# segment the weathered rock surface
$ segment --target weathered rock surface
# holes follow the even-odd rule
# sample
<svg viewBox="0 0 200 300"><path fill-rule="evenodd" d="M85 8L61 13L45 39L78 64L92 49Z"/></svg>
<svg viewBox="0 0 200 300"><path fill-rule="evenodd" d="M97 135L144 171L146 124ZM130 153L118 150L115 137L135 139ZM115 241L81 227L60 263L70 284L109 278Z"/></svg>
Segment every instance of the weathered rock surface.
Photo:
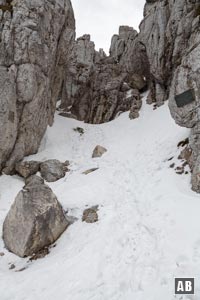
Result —
<svg viewBox="0 0 200 300"><path fill-rule="evenodd" d="M192 189L197 192L200 193L200 154L195 161L195 164L193 170L191 182L192 184Z"/></svg>
<svg viewBox="0 0 200 300"><path fill-rule="evenodd" d="M156 101L159 106L168 98L171 87L172 81L178 83L174 76L175 73L180 72L178 70L185 60L190 60L190 64L192 61L188 55L193 55L198 52L199 4L199 0L194 0L190 1L184 0L160 0L158 1L147 1L144 11L144 18L140 26L140 31L139 38L145 46L150 66L151 78L151 92L149 96L149 101ZM181 79L179 84L177 86L177 93L184 91L183 85L181 89Z"/></svg>
<svg viewBox="0 0 200 300"><path fill-rule="evenodd" d="M57 0L52 1L48 0L41 1L37 0L31 1L27 0L13 1L2 1L0 8L0 171L3 167L5 173L10 173L16 162L21 160L24 156L36 153L47 126L52 124L57 100L62 84L71 46L74 39L74 30L75 26L73 12L70 0L63 1Z"/></svg>
<svg viewBox="0 0 200 300"><path fill-rule="evenodd" d="M97 145L93 151L92 158L94 158L101 157L106 151L107 153L107 149L102 146L98 145Z"/></svg>
<svg viewBox="0 0 200 300"><path fill-rule="evenodd" d="M140 39L138 32L131 27L127 26L119 26L119 34L112 37L110 51L110 56L113 57L116 62L121 65L122 69L128 75L129 83L131 88L136 89L143 90L146 86L150 75L149 72L149 64L145 46L143 44ZM145 76L146 80L143 80Z"/></svg>
<svg viewBox="0 0 200 300"><path fill-rule="evenodd" d="M200 192L199 170L200 162L200 123L199 119L200 111L200 32L200 4L199 0L167 0L161 0L157 1L147 1L144 12L144 19L141 24L139 37L145 46L150 66L151 80L151 90L148 99L148 103L156 102L159 107L165 100L169 98L169 106L171 114L178 125L191 128L190 143L190 147L192 151L190 162L193 171L192 180L192 186L194 190ZM179 96L179 102L176 101L177 96ZM194 93L192 97L189 92Z"/></svg>
<svg viewBox="0 0 200 300"><path fill-rule="evenodd" d="M95 45L90 39L90 35L85 35L77 39L75 43L70 68L67 70L66 81L64 85L60 110L64 113L68 115L74 116L78 119L89 123L93 123L97 124L109 121L113 119L120 113L134 108L134 104L136 100L134 97L127 97L127 92L133 89L137 89L142 91L147 87L147 82L145 78L149 77L149 71L147 58L145 48L138 39L138 33L131 27L125 26L121 26L119 30L119 35L114 35L111 42L110 55L107 57L103 51L95 52ZM138 108L137 115L139 110Z"/></svg>
<svg viewBox="0 0 200 300"><path fill-rule="evenodd" d="M61 163L59 160L53 159L52 160L48 160L42 163L41 162L40 168L41 176L48 182L53 182L58 180L64 177L66 173L67 169L68 170L65 163Z"/></svg>
<svg viewBox="0 0 200 300"><path fill-rule="evenodd" d="M36 176L32 176L32 179L29 178L29 182L17 196L7 215L3 225L3 238L7 249L12 252L21 257L30 256L57 240L67 227L69 224L65 217L61 206L50 188L42 182L40 178Z"/></svg>
<svg viewBox="0 0 200 300"><path fill-rule="evenodd" d="M139 117L139 112L142 106L142 102L139 91L135 89L130 91L130 95L127 95L127 98L132 98L132 104L130 110L129 117L130 119L134 119Z"/></svg>
<svg viewBox="0 0 200 300"><path fill-rule="evenodd" d="M44 179L36 175L32 175L26 178L25 179L25 185L27 188L30 184L30 186L36 185L35 186L39 185L44 184Z"/></svg>
<svg viewBox="0 0 200 300"><path fill-rule="evenodd" d="M15 168L16 172L23 177L26 178L37 173L39 170L40 166L40 162L36 161L27 161L23 162L20 162L16 163Z"/></svg>
<svg viewBox="0 0 200 300"><path fill-rule="evenodd" d="M98 213L97 215L98 206L94 206L96 207L92 207L84 210L82 218L82 221L88 223L94 223L98 221Z"/></svg>

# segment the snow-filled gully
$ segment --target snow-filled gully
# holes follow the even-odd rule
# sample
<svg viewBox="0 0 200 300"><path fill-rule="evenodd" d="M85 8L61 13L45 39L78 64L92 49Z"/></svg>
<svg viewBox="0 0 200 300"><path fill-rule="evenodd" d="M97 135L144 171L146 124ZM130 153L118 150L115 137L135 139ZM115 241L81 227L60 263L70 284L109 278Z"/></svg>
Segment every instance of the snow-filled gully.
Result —
<svg viewBox="0 0 200 300"><path fill-rule="evenodd" d="M50 158L56 158L64 161L68 159L71 161L71 171L62 179L54 183L49 184L68 213L78 219L65 232L56 243L56 247L52 248L49 255L42 259L31 262L27 259L21 259L5 250L2 239L0 241L0 251L6 254L0 258L0 282L1 300L146 300L193 299L194 296L182 298L174 295L174 277L197 277L200 272L200 225L199 218L200 204L199 195L192 192L190 188L190 175L177 175L169 166L171 162L167 160L173 156L173 162L179 166L177 143L189 135L188 129L178 127L171 118L167 104L154 111L152 106L144 104L142 109L140 118L136 120L129 120L128 113L124 113L112 122L100 125L91 125L57 116L53 127L49 128L44 138L38 154L27 159L44 160ZM0 227L17 193L23 187L23 181L18 177L0 176ZM81 221L82 212L85 208L93 205L98 205L99 222L92 224L86 224ZM98 143L109 150L100 159L91 159L92 150ZM86 176L81 173L91 167L99 167L98 170ZM77 126L83 127L85 133L81 136L72 129ZM196 297L200 295L200 283L197 279L196 286ZM16 268L12 270L8 269L11 263L15 264ZM22 268L26 269L16 273Z"/></svg>

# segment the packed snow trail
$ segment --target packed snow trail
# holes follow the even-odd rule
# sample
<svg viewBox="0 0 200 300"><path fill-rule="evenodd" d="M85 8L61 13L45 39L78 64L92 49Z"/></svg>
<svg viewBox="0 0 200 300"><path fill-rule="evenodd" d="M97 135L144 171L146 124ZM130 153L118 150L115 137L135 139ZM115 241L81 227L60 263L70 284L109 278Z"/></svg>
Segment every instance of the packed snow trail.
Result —
<svg viewBox="0 0 200 300"><path fill-rule="evenodd" d="M169 166L173 161L177 166L181 163L177 158L178 154L177 143L188 136L188 130L177 126L170 116L167 104L155 111L152 107L144 104L142 109L140 119L130 121L126 112L112 122L100 125L91 125L57 116L53 127L49 128L38 153L28 159L44 160L50 158L55 158L64 161L68 159L72 162L71 171L62 179L54 183L49 184L68 213L78 219L66 231L56 243L56 247L51 249L50 254L44 258L33 262L19 258L5 250L1 239L0 244L0 251L6 252L4 256L0 258L0 300L139 300L197 299L200 294L200 222L199 218L200 204L200 196L192 192L190 188L190 175L178 175ZM0 176L0 223L1 227L8 210L16 195L23 185L22 181L19 177ZM174 277L196 277L195 287L196 299L192 296L183 298L174 295ZM87 224L80 221L84 208L99 204L99 222L92 224ZM91 158L92 151L98 143L109 150L100 158L96 159ZM85 176L81 172L93 167L100 167L97 171ZM84 128L85 133L81 136L72 129L78 126ZM9 270L9 263L15 263L16 269ZM25 267L25 271L15 272ZM172 162L167 160L173 156Z"/></svg>

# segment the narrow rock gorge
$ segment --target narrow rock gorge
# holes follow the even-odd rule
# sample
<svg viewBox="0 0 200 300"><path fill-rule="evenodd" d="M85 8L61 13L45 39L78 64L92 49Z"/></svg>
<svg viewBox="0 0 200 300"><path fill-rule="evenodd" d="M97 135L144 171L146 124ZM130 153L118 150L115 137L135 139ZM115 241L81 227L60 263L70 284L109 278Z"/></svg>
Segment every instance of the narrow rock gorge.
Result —
<svg viewBox="0 0 200 300"><path fill-rule="evenodd" d="M199 219L200 203L199 199L200 187L200 0L144 0L144 11L140 0L127 1L87 0L0 0L0 300L68 300L154 300L193 299L192 295L176 295L176 280L195 280L194 295L200 300L200 282L198 278L200 271L200 223ZM111 32L118 31L108 39L110 45L107 54L102 48L97 50L93 38L98 43L106 34L102 28L112 25ZM128 14L133 22L129 24L114 24L121 14L128 23ZM140 9L141 15L135 26L139 25L138 31L132 26ZM89 23L89 31L85 32L84 23ZM93 31L100 28L96 37Z"/></svg>

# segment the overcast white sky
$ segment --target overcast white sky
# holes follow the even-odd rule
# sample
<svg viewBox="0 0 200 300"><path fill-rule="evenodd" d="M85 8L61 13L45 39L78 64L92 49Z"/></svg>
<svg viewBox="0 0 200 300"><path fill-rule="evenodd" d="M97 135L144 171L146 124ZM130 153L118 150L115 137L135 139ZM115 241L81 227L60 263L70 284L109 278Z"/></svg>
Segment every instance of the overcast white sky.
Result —
<svg viewBox="0 0 200 300"><path fill-rule="evenodd" d="M103 48L107 53L110 45L111 38L113 34L118 33L118 29L119 25L128 25L133 27L138 31L138 26L141 21L143 17L143 9L145 0L71 0L74 9L76 21L76 27L77 37L78 37L86 33L90 33L92 39L95 43L96 49Z"/></svg>

